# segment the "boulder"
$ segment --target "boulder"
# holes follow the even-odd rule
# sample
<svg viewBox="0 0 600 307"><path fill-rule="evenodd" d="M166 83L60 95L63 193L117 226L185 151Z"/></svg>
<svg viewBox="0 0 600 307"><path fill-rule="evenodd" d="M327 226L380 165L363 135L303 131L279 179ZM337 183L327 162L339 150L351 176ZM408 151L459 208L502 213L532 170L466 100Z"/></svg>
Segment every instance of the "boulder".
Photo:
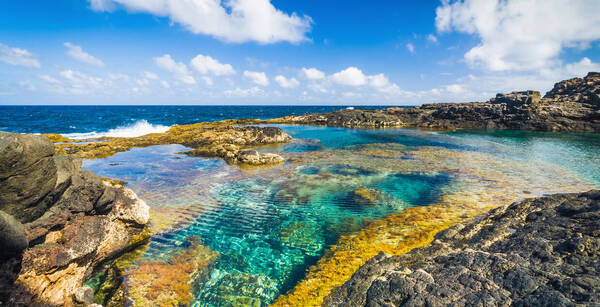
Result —
<svg viewBox="0 0 600 307"><path fill-rule="evenodd" d="M54 146L45 136L0 132L0 209L11 215L24 224L40 217L51 204L54 196L54 190L57 180L57 169L53 158Z"/></svg>

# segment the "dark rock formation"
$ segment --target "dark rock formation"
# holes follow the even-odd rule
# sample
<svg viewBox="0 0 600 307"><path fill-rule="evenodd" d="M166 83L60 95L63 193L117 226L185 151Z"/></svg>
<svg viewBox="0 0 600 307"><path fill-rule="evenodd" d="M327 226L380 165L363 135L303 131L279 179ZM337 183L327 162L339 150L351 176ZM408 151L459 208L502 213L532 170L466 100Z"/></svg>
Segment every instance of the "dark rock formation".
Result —
<svg viewBox="0 0 600 307"><path fill-rule="evenodd" d="M81 161L71 156L54 156L54 145L44 136L28 135L0 132L0 211L0 228L0 241L6 257L17 256L4 261L0 267L0 305L22 305L27 306L39 304L76 306L78 301L73 295L81 296L78 290L97 264L144 240L147 236L144 226L148 221L150 208L131 191L125 187L113 185L90 172L81 170Z"/></svg>
<svg viewBox="0 0 600 307"><path fill-rule="evenodd" d="M28 242L23 225L12 216L0 210L0 262L11 257L17 256L28 247Z"/></svg>
<svg viewBox="0 0 600 307"><path fill-rule="evenodd" d="M380 110L365 110L361 109L343 110L327 113L285 117L271 122L371 128L392 127L425 128L436 129L510 129L552 131L591 132L600 132L600 73L591 72L584 78L576 78L560 82L541 99L539 92L535 91L514 92L509 94L499 94L487 102L457 103L445 103L427 104L412 108L391 108Z"/></svg>
<svg viewBox="0 0 600 307"><path fill-rule="evenodd" d="M323 304L329 306L495 306L555 306L596 305L600 302L600 190L577 194L559 194L533 199L529 199L496 209L465 224L457 225L439 233L430 245L399 256L391 256L381 253L367 262L341 287L331 293Z"/></svg>

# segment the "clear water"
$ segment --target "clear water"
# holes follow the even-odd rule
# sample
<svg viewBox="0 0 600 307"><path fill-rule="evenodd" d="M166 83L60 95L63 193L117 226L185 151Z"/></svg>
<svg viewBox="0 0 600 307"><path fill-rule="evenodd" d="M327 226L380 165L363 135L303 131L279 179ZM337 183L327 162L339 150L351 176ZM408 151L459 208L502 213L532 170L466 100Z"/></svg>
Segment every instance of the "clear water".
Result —
<svg viewBox="0 0 600 307"><path fill-rule="evenodd" d="M173 255L189 249L196 242L219 254L216 260L201 274L188 276L193 286L191 304L197 306L268 305L303 279L308 268L316 263L342 236L357 233L372 221L383 218L411 206L425 206L443 201L447 195L486 195L502 204L519 198L551 192L584 190L600 185L600 138L596 135L556 134L514 132L474 131L443 133L402 129L370 130L301 126L280 126L295 138L293 142L282 146L261 148L262 151L277 152L287 158L295 158L297 162L266 168L241 169L217 159L197 158L176 154L187 149L178 145L158 146L134 149L105 159L84 161L84 167L102 176L122 179L151 206L153 234L151 242L143 254L125 273L126 294L135 304L136 298L145 295L140 289L138 266L144 263L173 263ZM361 197L360 191L368 191L368 197Z"/></svg>

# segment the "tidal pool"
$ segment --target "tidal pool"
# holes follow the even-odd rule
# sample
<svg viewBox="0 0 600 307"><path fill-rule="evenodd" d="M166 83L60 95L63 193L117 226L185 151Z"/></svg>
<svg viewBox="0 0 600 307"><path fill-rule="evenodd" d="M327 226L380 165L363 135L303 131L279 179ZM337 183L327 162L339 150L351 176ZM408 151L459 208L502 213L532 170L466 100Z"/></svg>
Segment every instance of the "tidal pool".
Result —
<svg viewBox="0 0 600 307"><path fill-rule="evenodd" d="M362 264L380 250L392 253L401 253L427 242L435 231L488 209L523 198L558 192L577 192L597 187L600 183L600 137L588 135L482 131L468 131L448 133L401 129L371 130L281 125L294 139L290 144L259 149L278 153L294 162L266 168L240 168L228 165L221 160L190 157L178 153L188 149L178 145L138 148L103 159L84 161L84 167L102 176L124 180L151 208L152 242L105 267L117 264L123 271L122 283L99 284L105 272L101 272L89 283L98 289L97 303L106 303L106 293L122 297L132 306L169 305L217 306L318 305L333 287L338 286Z"/></svg>

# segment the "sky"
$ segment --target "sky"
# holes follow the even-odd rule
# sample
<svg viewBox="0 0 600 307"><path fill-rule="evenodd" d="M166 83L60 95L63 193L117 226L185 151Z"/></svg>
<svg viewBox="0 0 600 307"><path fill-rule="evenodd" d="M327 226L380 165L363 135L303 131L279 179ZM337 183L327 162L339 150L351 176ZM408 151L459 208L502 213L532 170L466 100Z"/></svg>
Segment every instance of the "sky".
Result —
<svg viewBox="0 0 600 307"><path fill-rule="evenodd" d="M1 1L0 6L0 105L96 104L163 105L412 105L435 102L485 101L497 93L531 89L546 92L559 80L583 76L590 71L600 71L600 0L428 0L424 1L304 0L32 0L28 1Z"/></svg>

